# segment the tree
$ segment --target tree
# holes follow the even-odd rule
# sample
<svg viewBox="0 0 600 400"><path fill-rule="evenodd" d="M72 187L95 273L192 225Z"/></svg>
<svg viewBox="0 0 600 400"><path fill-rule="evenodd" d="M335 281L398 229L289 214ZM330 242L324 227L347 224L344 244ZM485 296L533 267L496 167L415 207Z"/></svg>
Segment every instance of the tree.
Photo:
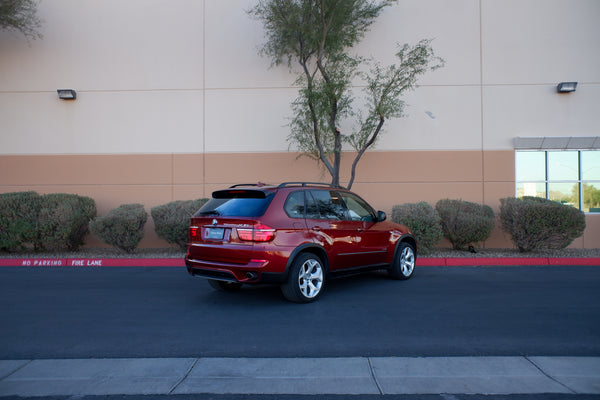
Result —
<svg viewBox="0 0 600 400"><path fill-rule="evenodd" d="M299 88L299 95L291 105L294 115L291 119L289 141L297 146L302 153L321 162L331 176L333 185L340 186L340 169L343 146L350 146L356 152L351 169L351 177L347 187L351 188L355 178L357 165L364 153L376 143L382 132L385 121L390 118L403 116L404 103L400 99L401 95L415 87L417 77L428 71L442 66L444 60L434 55L430 39L422 40L413 46L407 44L400 46L396 54L399 63L385 67L374 61L350 54L351 48L360 41L383 9L393 4L397 0L259 0L258 4L248 12L264 24L267 37L260 54L271 58L273 65L287 64L290 69L297 63L301 68L295 83ZM365 87L366 103L364 112L354 110L353 83L358 80ZM369 65L368 72L361 71L363 65Z"/></svg>
<svg viewBox="0 0 600 400"><path fill-rule="evenodd" d="M593 208L600 208L600 190L596 188L593 184L583 183L583 199L584 209Z"/></svg>
<svg viewBox="0 0 600 400"><path fill-rule="evenodd" d="M29 39L37 39L42 37L38 30L42 24L42 20L36 15L38 3L36 0L0 0L0 29L7 30L14 30L19 31Z"/></svg>

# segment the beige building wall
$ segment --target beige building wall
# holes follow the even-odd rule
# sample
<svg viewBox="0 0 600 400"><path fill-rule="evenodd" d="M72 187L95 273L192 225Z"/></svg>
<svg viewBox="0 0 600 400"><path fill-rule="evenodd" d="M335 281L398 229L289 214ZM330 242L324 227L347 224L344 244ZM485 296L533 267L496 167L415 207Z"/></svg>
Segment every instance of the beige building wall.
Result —
<svg viewBox="0 0 600 400"><path fill-rule="evenodd" d="M205 197L214 189L238 182L301 180L329 180L325 172L311 160L298 157L286 140L290 101L295 98L294 75L284 67L270 67L270 61L257 55L263 36L261 24L247 15L255 0L42 0L38 12L44 20L43 39L29 42L17 35L0 30L0 191L33 190L40 192L70 192L94 197L101 214L122 203L139 202L149 208L172 200ZM424 200L433 204L441 198L459 198L488 204L498 211L500 198L515 195L513 139L518 136L598 136L600 93L600 41L599 0L400 0L397 5L387 8L355 51L389 64L398 44L432 37L436 53L446 60L446 66L423 77L417 90L406 95L406 118L386 121L385 133L375 149L362 159L354 189L378 208L390 212L393 205ZM585 236L573 245L579 247L600 247L600 216L589 215ZM557 95L556 84L562 81L579 81L576 93ZM59 101L55 90L62 88L76 89L77 101ZM508 246L509 242L498 228L485 246ZM142 246L165 245L156 238L150 221Z"/></svg>

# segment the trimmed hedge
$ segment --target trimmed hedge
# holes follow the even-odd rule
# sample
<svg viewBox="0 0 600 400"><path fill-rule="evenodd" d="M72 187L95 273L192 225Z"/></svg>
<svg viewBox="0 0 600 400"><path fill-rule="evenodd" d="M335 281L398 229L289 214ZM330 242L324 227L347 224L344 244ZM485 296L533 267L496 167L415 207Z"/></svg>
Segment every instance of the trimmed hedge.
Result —
<svg viewBox="0 0 600 400"><path fill-rule="evenodd" d="M542 198L526 196L522 198L501 198L500 216L503 230L510 235L515 246L522 252L545 249L562 249L571 244L574 240L582 235L586 227L585 214L581 211L573 207Z"/></svg>
<svg viewBox="0 0 600 400"><path fill-rule="evenodd" d="M97 218L91 222L90 227L91 231L105 243L111 245L129 253L134 251L143 237L143 229L148 217L143 205L139 204L125 204L111 210L105 215Z"/></svg>
<svg viewBox="0 0 600 400"><path fill-rule="evenodd" d="M0 194L0 250L9 252L23 250L28 246L33 246L36 242L38 236L37 231L38 224L37 223L42 201L41 196L34 192L14 192L10 193Z"/></svg>
<svg viewBox="0 0 600 400"><path fill-rule="evenodd" d="M64 250L74 251L84 244L84 237L89 231L89 223L96 215L96 207L95 202L92 198L71 194L56 193L58 194L49 194L42 196L42 204L38 219L38 238L36 248L53 251Z"/></svg>
<svg viewBox="0 0 600 400"><path fill-rule="evenodd" d="M178 245L180 248L185 249L187 244L190 219L192 215L202 207L209 199L196 199L198 200L175 201L162 205L151 208L151 215L154 221L155 226L155 230L158 236L170 243Z"/></svg>
<svg viewBox="0 0 600 400"><path fill-rule="evenodd" d="M23 250L32 245L35 250L47 250L51 251L64 250L76 250L84 244L84 237L88 233L89 221L96 216L96 206L93 199L72 194L49 194L41 196L34 192L17 192L0 195L0 249L7 251L14 251Z"/></svg>
<svg viewBox="0 0 600 400"><path fill-rule="evenodd" d="M464 250L468 244L484 241L490 236L495 224L495 216L493 210L489 206L461 200L442 199L436 203L436 208L441 218L441 224L444 235L452 244L455 250Z"/></svg>
<svg viewBox="0 0 600 400"><path fill-rule="evenodd" d="M394 206L392 210L392 221L406 226L411 230L417 241L420 252L425 254L436 246L443 239L443 232L441 226L441 219L439 214L431 205L426 202L421 202L417 203L408 203Z"/></svg>

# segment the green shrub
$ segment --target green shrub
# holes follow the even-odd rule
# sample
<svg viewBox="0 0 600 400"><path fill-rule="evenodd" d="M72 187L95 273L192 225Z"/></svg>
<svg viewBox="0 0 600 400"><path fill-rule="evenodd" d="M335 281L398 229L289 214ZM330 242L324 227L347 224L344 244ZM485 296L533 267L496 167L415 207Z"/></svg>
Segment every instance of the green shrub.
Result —
<svg viewBox="0 0 600 400"><path fill-rule="evenodd" d="M148 213L145 210L143 205L139 204L125 204L109 211L106 215L98 217L90 223L90 229L97 237L105 243L116 247L126 252L132 252L136 248L143 237L143 229L148 217Z"/></svg>
<svg viewBox="0 0 600 400"><path fill-rule="evenodd" d="M184 250L187 244L189 224L191 216L209 199L197 199L199 200L175 201L162 205L151 208L151 213L155 226L155 230L158 236L169 243L176 244Z"/></svg>
<svg viewBox="0 0 600 400"><path fill-rule="evenodd" d="M0 194L0 250L7 251L13 251L24 250L27 246L35 243L37 235L37 223L41 205L41 198L36 192L15 192L11 193Z"/></svg>
<svg viewBox="0 0 600 400"><path fill-rule="evenodd" d="M53 251L60 250L67 250L74 251L84 244L84 237L89 231L89 223L96 215L96 208L95 201L88 197L71 194L55 193L57 194L46 194L41 197L41 205L38 218L37 233L37 239L35 244L35 248Z"/></svg>
<svg viewBox="0 0 600 400"><path fill-rule="evenodd" d="M522 252L544 249L562 249L566 247L583 234L586 225L584 213L576 208L546 199L534 197L524 197L520 199L514 198L501 198L500 216L503 230L510 235L515 246Z"/></svg>
<svg viewBox="0 0 600 400"><path fill-rule="evenodd" d="M417 203L408 203L394 206L392 210L392 221L406 226L411 230L417 241L419 247L419 251L426 254L430 250L434 248L443 238L443 232L440 223L441 219L437 211L431 205L426 202L421 202Z"/></svg>
<svg viewBox="0 0 600 400"><path fill-rule="evenodd" d="M436 208L441 218L441 224L444 235L452 244L455 250L460 250L465 249L467 245L488 239L495 225L495 216L493 210L488 206L461 200L442 199L436 204Z"/></svg>

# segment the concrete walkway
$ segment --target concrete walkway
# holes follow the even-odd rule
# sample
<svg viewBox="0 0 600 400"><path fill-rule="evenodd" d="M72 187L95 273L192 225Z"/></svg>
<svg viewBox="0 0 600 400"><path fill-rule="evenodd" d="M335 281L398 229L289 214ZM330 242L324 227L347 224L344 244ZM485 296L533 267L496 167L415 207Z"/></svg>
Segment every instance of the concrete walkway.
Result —
<svg viewBox="0 0 600 400"><path fill-rule="evenodd" d="M203 393L226 394L481 394L532 394L539 393L600 394L600 357L440 357L418 358L391 357L355 358L184 358L0 360L0 396L104 395L133 394L192 394Z"/></svg>

